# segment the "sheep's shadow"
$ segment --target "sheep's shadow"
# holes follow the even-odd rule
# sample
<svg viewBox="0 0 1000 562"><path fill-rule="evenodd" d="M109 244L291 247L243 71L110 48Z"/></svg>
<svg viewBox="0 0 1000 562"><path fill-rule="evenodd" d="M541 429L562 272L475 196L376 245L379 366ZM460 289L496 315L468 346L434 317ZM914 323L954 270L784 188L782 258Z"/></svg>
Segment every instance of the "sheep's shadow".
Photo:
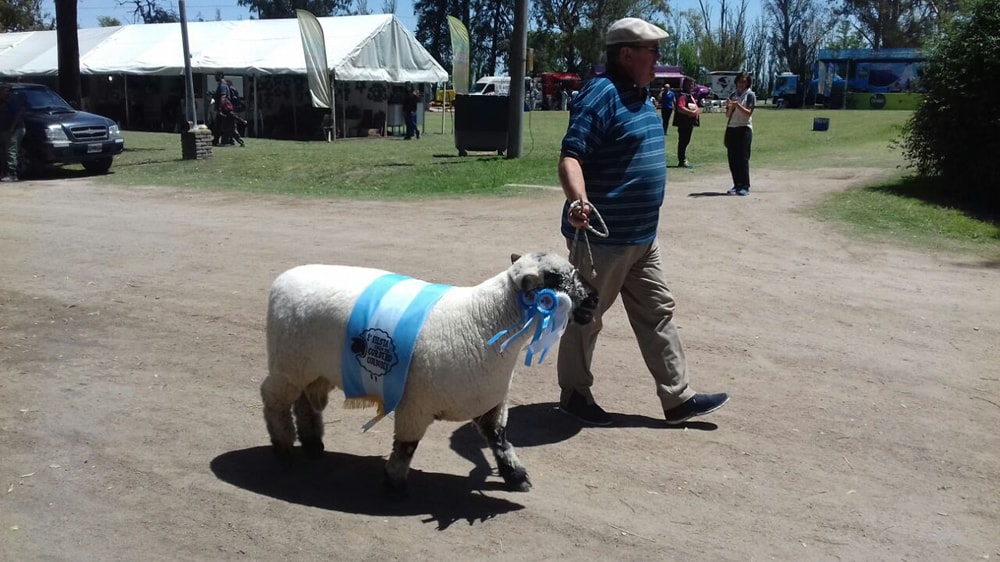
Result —
<svg viewBox="0 0 1000 562"><path fill-rule="evenodd" d="M446 529L453 523L463 519L470 525L510 512L521 510L523 506L506 500L485 495L484 491L503 490L502 483L494 482L473 486L469 479L463 476L422 472L413 468L409 476L410 497L402 502L392 502L384 495L382 478L385 459L379 456L360 456L335 452L325 452L319 460L296 459L291 462L282 462L275 457L270 447L255 447L223 453L210 461L211 470L220 480L249 491L293 503L323 509L352 513L385 516L399 516L430 515L424 522L437 521L439 531Z"/></svg>
<svg viewBox="0 0 1000 562"><path fill-rule="evenodd" d="M676 426L668 426L663 419L633 414L611 413L612 425L606 427L584 426L576 419L560 411L557 403L539 403L515 406L508 410L507 439L516 448L546 445L564 441L573 437L586 427L593 429L635 428L716 430L718 426L709 422L689 422ZM468 475L473 486L484 485L488 477L494 474L492 459L485 440L472 423L466 423L451 434L450 448L475 465ZM532 467L527 466L529 475Z"/></svg>

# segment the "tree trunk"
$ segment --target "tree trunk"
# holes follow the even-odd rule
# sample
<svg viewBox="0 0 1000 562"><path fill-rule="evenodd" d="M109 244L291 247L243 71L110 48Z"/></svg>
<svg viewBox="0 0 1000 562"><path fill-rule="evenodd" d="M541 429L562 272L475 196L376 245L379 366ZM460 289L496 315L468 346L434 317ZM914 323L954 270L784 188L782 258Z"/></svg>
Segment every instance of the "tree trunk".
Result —
<svg viewBox="0 0 1000 562"><path fill-rule="evenodd" d="M79 53L77 10L77 1L61 1L55 3L57 29L58 79L59 93L74 107L80 110L82 94L80 78Z"/></svg>

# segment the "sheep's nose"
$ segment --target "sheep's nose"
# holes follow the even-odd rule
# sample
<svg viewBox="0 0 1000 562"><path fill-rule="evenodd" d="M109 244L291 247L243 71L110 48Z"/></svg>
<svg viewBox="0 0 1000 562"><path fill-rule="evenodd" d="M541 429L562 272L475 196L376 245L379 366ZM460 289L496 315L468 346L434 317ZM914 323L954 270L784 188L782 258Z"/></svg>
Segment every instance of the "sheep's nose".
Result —
<svg viewBox="0 0 1000 562"><path fill-rule="evenodd" d="M589 310L582 308L577 308L573 313L573 318L575 322L581 325L585 325L589 323L593 320L593 313Z"/></svg>

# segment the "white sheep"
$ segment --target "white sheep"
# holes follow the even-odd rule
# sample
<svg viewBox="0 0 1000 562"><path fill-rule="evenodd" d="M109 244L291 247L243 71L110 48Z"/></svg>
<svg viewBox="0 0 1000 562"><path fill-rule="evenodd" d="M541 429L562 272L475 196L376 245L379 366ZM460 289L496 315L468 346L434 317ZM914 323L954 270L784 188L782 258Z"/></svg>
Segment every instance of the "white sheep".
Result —
<svg viewBox="0 0 1000 562"><path fill-rule="evenodd" d="M418 444L433 420L473 421L493 451L500 475L511 490L528 491L531 481L505 436L508 391L519 352L531 342L541 315L536 315L529 329L517 331L531 315L529 305L538 294L556 292L578 323L590 322L598 298L569 262L554 254L538 253L513 257L510 268L474 287L448 287L429 311L414 341L404 389L395 409L393 447L385 468L386 491L394 498L404 497L410 462ZM316 457L324 451L322 413L332 388L345 388L344 371L367 359L365 384L373 384L379 369L391 368L394 348L382 338L349 333L356 302L375 281L394 274L376 269L327 265L304 265L282 273L272 285L266 325L269 374L261 385L266 425L276 454L286 458L291 455L296 433L307 456ZM513 327L503 348L488 342L504 330Z"/></svg>

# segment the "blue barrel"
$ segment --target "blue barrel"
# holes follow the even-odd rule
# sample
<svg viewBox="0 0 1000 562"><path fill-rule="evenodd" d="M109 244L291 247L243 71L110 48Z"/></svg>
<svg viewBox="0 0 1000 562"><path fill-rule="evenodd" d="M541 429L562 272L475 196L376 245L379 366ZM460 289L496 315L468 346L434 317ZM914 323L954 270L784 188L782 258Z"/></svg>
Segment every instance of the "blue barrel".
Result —
<svg viewBox="0 0 1000 562"><path fill-rule="evenodd" d="M813 125L813 131L827 131L829 128L829 118L816 117L818 118L814 118Z"/></svg>

